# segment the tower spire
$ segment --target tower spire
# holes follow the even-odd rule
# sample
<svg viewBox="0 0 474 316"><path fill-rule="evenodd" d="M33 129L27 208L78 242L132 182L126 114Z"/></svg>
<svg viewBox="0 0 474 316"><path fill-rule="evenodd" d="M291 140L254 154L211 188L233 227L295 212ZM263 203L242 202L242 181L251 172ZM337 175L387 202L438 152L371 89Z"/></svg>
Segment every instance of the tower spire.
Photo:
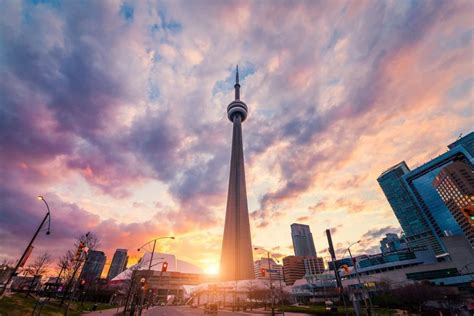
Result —
<svg viewBox="0 0 474 316"><path fill-rule="evenodd" d="M239 79L238 64L236 67L236 82L234 86L235 90L235 98L236 100L240 100L240 88Z"/></svg>

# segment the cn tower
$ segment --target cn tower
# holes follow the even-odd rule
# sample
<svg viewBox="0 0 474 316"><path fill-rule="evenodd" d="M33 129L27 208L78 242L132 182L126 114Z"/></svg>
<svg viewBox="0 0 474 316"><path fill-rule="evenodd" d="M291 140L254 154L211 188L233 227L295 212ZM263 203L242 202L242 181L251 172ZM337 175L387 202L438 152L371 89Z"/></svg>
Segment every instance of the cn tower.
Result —
<svg viewBox="0 0 474 316"><path fill-rule="evenodd" d="M227 117L233 123L233 128L230 171L227 202L224 233L221 255L220 276L222 281L255 279L251 239L246 190L242 135L242 123L246 120L248 112L248 108L246 104L240 100L240 89L238 67L237 65L236 72L236 82L234 86L235 92L235 100L230 103L227 108Z"/></svg>

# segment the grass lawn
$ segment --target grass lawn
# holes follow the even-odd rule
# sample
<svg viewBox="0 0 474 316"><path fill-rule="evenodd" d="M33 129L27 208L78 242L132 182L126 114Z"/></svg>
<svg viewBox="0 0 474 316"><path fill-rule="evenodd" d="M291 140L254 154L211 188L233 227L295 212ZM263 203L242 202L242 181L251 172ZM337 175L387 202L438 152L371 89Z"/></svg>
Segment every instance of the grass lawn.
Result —
<svg viewBox="0 0 474 316"><path fill-rule="evenodd" d="M5 296L0 299L0 316L10 316L31 315L37 301L31 297L25 298L24 294L15 294L11 296ZM65 306L60 307L58 302L51 302L42 307L41 315L56 316L64 315ZM83 312L90 311L94 303L89 302L85 302L83 308L77 302L71 302L68 315L75 316L81 315ZM114 307L108 304L99 303L97 310L102 310Z"/></svg>

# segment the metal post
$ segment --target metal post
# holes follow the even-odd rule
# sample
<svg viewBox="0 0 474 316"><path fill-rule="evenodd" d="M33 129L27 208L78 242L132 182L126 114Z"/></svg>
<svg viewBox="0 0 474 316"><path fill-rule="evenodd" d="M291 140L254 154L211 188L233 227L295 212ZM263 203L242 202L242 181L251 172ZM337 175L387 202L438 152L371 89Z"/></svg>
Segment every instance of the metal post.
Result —
<svg viewBox="0 0 474 316"><path fill-rule="evenodd" d="M14 269L11 273L5 284L5 286L1 289L0 290L0 298L4 293L13 276L17 274L16 273L19 267L23 262L29 250L36 238L44 224L50 215L49 210L48 212L43 219L41 223L38 227L36 231L25 250L22 255L20 259L17 263ZM49 233L49 229L48 232L46 233Z"/></svg>
<svg viewBox="0 0 474 316"><path fill-rule="evenodd" d="M346 302L344 295L343 289L342 282L339 275L338 270L336 266L336 257L331 235L330 229L326 229L326 233L328 241L329 249L329 253L330 251L333 266L335 274L336 280L337 285L340 291L340 296L342 299L344 306L346 316L348 316L348 314Z"/></svg>
<svg viewBox="0 0 474 316"><path fill-rule="evenodd" d="M123 312L124 316L127 310L129 301L131 301L130 299L132 296L132 294L134 283L136 276L136 270L133 270L132 273L130 285L128 293L125 304Z"/></svg>
<svg viewBox="0 0 474 316"><path fill-rule="evenodd" d="M355 270L358 281L358 284L360 288L361 286L364 303L365 306L369 316L371 315L372 304L370 303L370 308L369 309L369 305L365 296L365 287L363 286L362 285L359 273L357 267L356 263L354 261L349 247L347 250L348 250L352 263L353 261L354 270ZM367 294L367 295L369 299L370 300L370 297L368 293Z"/></svg>
<svg viewBox="0 0 474 316"><path fill-rule="evenodd" d="M271 315L274 316L275 314L274 303L274 295L272 279L271 272L270 257L270 252L267 251L267 257L269 269L269 277L271 293Z"/></svg>
<svg viewBox="0 0 474 316"><path fill-rule="evenodd" d="M151 269L152 263L154 255L156 244L156 240L155 238L153 245L153 249L151 253L151 257L148 270L149 272Z"/></svg>

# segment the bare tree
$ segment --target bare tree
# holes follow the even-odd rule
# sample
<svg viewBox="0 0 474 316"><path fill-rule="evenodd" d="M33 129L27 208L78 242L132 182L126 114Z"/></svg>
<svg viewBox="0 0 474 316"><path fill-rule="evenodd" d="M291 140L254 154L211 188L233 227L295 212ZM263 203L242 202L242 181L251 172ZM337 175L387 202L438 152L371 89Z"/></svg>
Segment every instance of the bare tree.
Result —
<svg viewBox="0 0 474 316"><path fill-rule="evenodd" d="M80 235L75 239L73 248L67 251L59 260L57 264L57 269L62 272L60 277L70 282L73 276L75 270L81 268L77 266L83 263L77 261L76 254L78 248L81 243L86 246L89 250L93 250L100 246L100 241L98 237L94 233L88 232L90 233ZM76 273L75 278L79 277Z"/></svg>
<svg viewBox="0 0 474 316"><path fill-rule="evenodd" d="M100 240L96 234L91 232L86 233L88 234L83 234L76 238L76 240L74 244L75 249L77 249L77 248L81 242L87 247L90 249L88 250L93 250L97 249L100 245Z"/></svg>
<svg viewBox="0 0 474 316"><path fill-rule="evenodd" d="M255 291L258 289L257 282L253 280L249 280L247 284L248 297L250 304L250 311L252 311L254 303L255 295Z"/></svg>
<svg viewBox="0 0 474 316"><path fill-rule="evenodd" d="M42 275L48 272L51 262L52 264L52 259L49 253L45 252L36 257L36 259L25 269L29 272L28 273L34 276L37 276Z"/></svg>

